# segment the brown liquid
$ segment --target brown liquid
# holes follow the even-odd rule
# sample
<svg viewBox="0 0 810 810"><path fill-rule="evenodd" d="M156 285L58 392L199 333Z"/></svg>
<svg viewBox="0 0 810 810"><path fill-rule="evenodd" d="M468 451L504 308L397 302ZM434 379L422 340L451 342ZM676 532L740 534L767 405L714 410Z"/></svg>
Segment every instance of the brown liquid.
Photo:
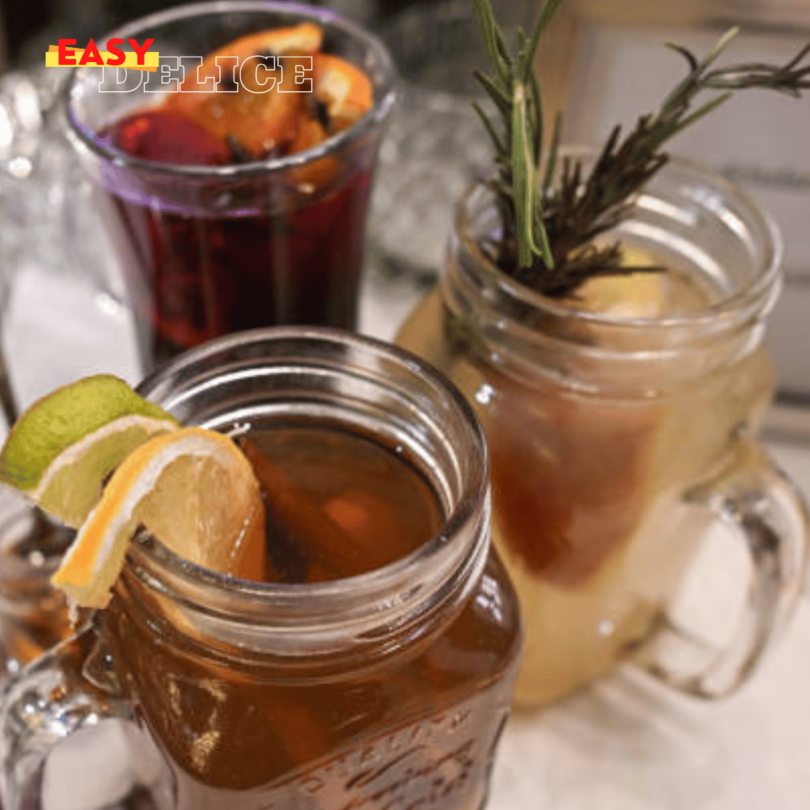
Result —
<svg viewBox="0 0 810 810"><path fill-rule="evenodd" d="M417 310L400 333L397 342L433 363L453 380L476 408L490 445L493 504L493 541L500 551L520 598L526 638L522 667L516 683L515 701L531 707L551 702L605 674L647 640L665 609L672 603L710 518L707 511L687 507L687 492L713 477L729 460L735 434L746 424L754 431L771 392L770 366L762 348L691 382L671 385L665 395L617 397L578 390L567 376L526 375L526 380L501 372L497 365L472 353L452 352L442 333L445 316L440 296L435 293ZM633 299L625 289L617 298L626 317L639 308L649 317L686 314L708 307L721 293L670 270L665 278L649 277L662 287L653 297L645 283L646 300ZM604 369L605 389L611 389L610 370ZM596 380L598 359L588 370Z"/></svg>
<svg viewBox="0 0 810 810"><path fill-rule="evenodd" d="M268 570L264 578L268 581L299 583L340 579L360 575L390 564L414 551L442 530L442 513L432 489L407 457L385 448L375 441L338 428L315 428L300 424L251 432L249 442L243 445L262 485L266 513Z"/></svg>
<svg viewBox="0 0 810 810"><path fill-rule="evenodd" d="M471 595L418 641L411 640L415 626L395 634L396 649L390 650L391 637L360 656L347 650L326 664L305 655L294 659L216 646L195 627L188 634L138 578L126 571L105 621L106 636L129 699L165 757L170 800L158 806L179 810L310 810L478 810L484 802L494 747L506 716L521 637L515 597L497 557L492 559ZM272 577L291 584L354 575L401 558L434 536L444 519L435 494L406 454L345 430L289 424L250 433L250 455L261 479L263 474L256 446L275 471L270 488L285 503L276 514L269 495L268 567ZM309 517L300 517L289 503L310 505ZM316 538L307 533L319 524L325 534ZM329 546L349 540L349 548Z"/></svg>

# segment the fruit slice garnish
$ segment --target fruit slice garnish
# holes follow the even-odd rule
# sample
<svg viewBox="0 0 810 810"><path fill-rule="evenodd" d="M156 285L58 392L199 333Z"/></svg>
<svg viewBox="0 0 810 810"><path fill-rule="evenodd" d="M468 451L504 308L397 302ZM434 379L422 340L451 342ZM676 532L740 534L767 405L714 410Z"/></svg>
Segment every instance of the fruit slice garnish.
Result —
<svg viewBox="0 0 810 810"><path fill-rule="evenodd" d="M301 144L312 142L312 131L301 134L301 128L308 122L307 97L296 83L296 73L306 76L313 68L314 94L325 110L324 137L346 129L357 121L373 106L372 82L363 71L340 57L319 52L323 38L323 31L311 22L292 27L260 32L233 41L206 56L198 70L183 81L180 92L169 94L164 104L166 110L179 112L221 142L231 143L236 162L303 150ZM277 63L271 70L268 57L287 56L283 71ZM203 92L203 85L221 79L217 92ZM237 83L232 71L237 59L240 66ZM275 85L265 93L267 81Z"/></svg>
<svg viewBox="0 0 810 810"><path fill-rule="evenodd" d="M200 82L205 82L208 77L218 78L217 58L228 56L237 57L240 65L246 60L252 57L271 56L311 56L319 51L323 40L323 33L320 27L311 23L303 23L296 26L266 30L244 36L230 42L207 55L196 72L184 80L181 88L185 91L198 90ZM227 62L222 62L224 72Z"/></svg>
<svg viewBox="0 0 810 810"><path fill-rule="evenodd" d="M339 131L353 124L363 116L373 106L373 94L371 81L364 72L350 63L334 55L319 53L314 56L314 91L317 99L325 104L330 118L332 130Z"/></svg>
<svg viewBox="0 0 810 810"><path fill-rule="evenodd" d="M307 189L324 188L332 182L340 170L340 163L335 156L327 154L323 157L309 161L303 165L288 170L287 177L289 182L293 183L301 190ZM294 154L312 149L318 146L326 140L328 136L323 127L317 120L305 118L301 122L296 137L289 147L290 154Z"/></svg>
<svg viewBox="0 0 810 810"><path fill-rule="evenodd" d="M151 437L171 432L178 428L177 420L161 408L141 398L123 381L113 376L102 375L86 378L56 390L31 405L13 426L0 453L0 481L19 490L47 512L73 527L79 526L99 499L104 479L133 449Z"/></svg>
<svg viewBox="0 0 810 810"><path fill-rule="evenodd" d="M598 314L627 319L640 318L654 319L664 316L668 300L667 287L667 273L638 272L625 275L601 276L592 277L583 283L576 292L572 302L574 306ZM625 267L650 267L656 264L655 260L645 252L630 248L624 250L623 263Z"/></svg>
<svg viewBox="0 0 810 810"><path fill-rule="evenodd" d="M106 486L100 501L82 526L52 581L81 606L101 608L109 602L112 588L122 568L130 541L142 526L175 553L194 563L222 573L257 580L264 579L264 511L258 482L247 459L229 438L214 431L192 426L152 439L135 449L118 467Z"/></svg>
<svg viewBox="0 0 810 810"><path fill-rule="evenodd" d="M167 103L171 109L176 109L196 125L205 130L213 137L227 143L231 141L239 145L251 160L258 160L270 155L284 153L296 135L303 106L302 96L288 92L279 92L279 84L269 91L262 94L241 90L233 94L217 93L188 98L182 93L173 94ZM285 75L285 82L295 80Z"/></svg>
<svg viewBox="0 0 810 810"><path fill-rule="evenodd" d="M597 277L586 280L577 291L574 305L589 312L629 319L638 318L654 319L662 317L666 303L666 279L659 274L647 273Z"/></svg>
<svg viewBox="0 0 810 810"><path fill-rule="evenodd" d="M207 55L196 71L184 80L180 89L184 92L171 94L167 101L187 102L193 105L195 96L188 93L198 92L212 76L215 80L220 79L220 69L217 65L217 58L221 60L222 72L224 75L230 62L221 57L236 57L240 66L247 60L253 57L272 56L311 56L320 50L323 34L320 27L310 23L304 23L294 27L267 30L247 35L230 42Z"/></svg>
<svg viewBox="0 0 810 810"><path fill-rule="evenodd" d="M261 63L261 57L312 57L320 47L323 36L321 28L308 22L294 27L258 32L233 41L206 56L198 70L181 84L181 92L169 94L164 105L168 108L179 111L219 140L226 142L231 139L255 161L275 152L283 152L296 136L303 111L304 94L296 93L296 63L288 60L282 71L277 64L273 69ZM209 92L200 92L201 84L213 77L216 81L220 77L216 59L220 59L223 85L233 81L233 75L224 75L233 67L224 57L236 57L239 61L239 82L233 85L233 92ZM266 81L275 83L269 91L263 92Z"/></svg>

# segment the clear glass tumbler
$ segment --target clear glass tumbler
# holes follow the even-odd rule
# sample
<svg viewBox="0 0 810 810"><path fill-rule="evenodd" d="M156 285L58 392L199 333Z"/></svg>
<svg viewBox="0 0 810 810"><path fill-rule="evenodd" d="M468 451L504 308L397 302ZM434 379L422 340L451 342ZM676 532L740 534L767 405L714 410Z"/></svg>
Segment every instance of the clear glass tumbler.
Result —
<svg viewBox="0 0 810 810"><path fill-rule="evenodd" d="M217 166L183 165L136 158L112 147L107 129L130 113L154 107L166 94L155 76L144 81L140 71L129 70L119 92L101 91L101 81L117 81L116 68L77 67L66 91L69 136L98 192L98 201L128 286L145 369L208 339L240 330L286 324L306 324L347 328L355 327L368 202L383 128L394 102L394 71L385 47L372 35L330 11L286 2L232 0L174 8L126 25L107 37L151 39L162 60L206 55L237 38L265 30L311 22L324 29L324 49L359 67L371 80L374 106L354 125L309 150L281 157Z"/></svg>

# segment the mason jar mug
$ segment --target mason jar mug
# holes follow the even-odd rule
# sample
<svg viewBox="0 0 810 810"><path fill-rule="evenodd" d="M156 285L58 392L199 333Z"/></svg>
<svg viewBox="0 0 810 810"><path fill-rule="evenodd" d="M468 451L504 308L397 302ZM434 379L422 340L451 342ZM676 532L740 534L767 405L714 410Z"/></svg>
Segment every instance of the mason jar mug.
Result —
<svg viewBox="0 0 810 810"><path fill-rule="evenodd" d="M485 445L474 415L458 392L427 366L403 351L338 331L294 328L253 332L220 339L175 360L142 384L139 391L186 422L226 431L295 420L333 425L370 436L413 462L441 506L441 531L413 552L384 567L349 579L293 584L244 581L188 563L145 533L134 540L109 608L97 613L81 632L26 669L7 692L0 713L4 810L50 806L54 795L81 808L108 807L128 795L161 810L420 807L426 810L477 810L483 805L496 744L506 718L522 639L516 597L489 540L489 496Z"/></svg>
<svg viewBox="0 0 810 810"><path fill-rule="evenodd" d="M774 384L764 339L767 318L780 286L780 241L770 221L746 195L725 180L686 162L673 161L638 195L627 218L607 238L622 241L630 261L664 268L664 272L603 279L569 300L551 299L520 285L493 263L482 245L497 237L500 216L487 186L475 186L460 202L444 278L402 328L397 342L431 361L462 389L482 420L491 453L494 538L519 592L526 631L526 652L516 689L516 702L530 706L548 703L610 671L617 663L634 657L673 686L702 697L725 695L746 680L778 633L799 594L807 559L808 518L801 496L770 461L757 436ZM720 520L733 528L750 557L753 569L738 629L723 650L693 644L701 629L681 632L669 609L710 526Z"/></svg>

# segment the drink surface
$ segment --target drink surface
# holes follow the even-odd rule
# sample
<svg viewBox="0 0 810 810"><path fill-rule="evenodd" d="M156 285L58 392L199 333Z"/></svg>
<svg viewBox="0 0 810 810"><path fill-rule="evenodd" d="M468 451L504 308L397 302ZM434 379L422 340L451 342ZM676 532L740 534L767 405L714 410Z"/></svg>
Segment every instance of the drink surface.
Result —
<svg viewBox="0 0 810 810"><path fill-rule="evenodd" d="M341 579L368 573L404 558L439 533L444 522L435 494L402 447L389 449L374 440L338 427L310 426L304 422L251 431L243 446L261 484L266 513L268 569L264 577L268 581L299 583Z"/></svg>
<svg viewBox="0 0 810 810"><path fill-rule="evenodd" d="M493 556L470 595L420 638L414 625L381 634L379 644L352 654L352 639L346 638L346 652L324 660L302 655L255 654L206 638L203 631L174 620L172 610L149 593L137 577L125 573L105 617L104 634L135 713L149 731L166 762L167 810L263 810L295 808L326 810L383 810L394 807L418 807L424 810L478 810L483 803L495 744L507 714L520 639L516 600L500 562ZM287 421L258 425L240 439L263 487L268 517L268 577L289 587L361 574L403 558L436 536L446 519L436 494L408 452L339 426Z"/></svg>

